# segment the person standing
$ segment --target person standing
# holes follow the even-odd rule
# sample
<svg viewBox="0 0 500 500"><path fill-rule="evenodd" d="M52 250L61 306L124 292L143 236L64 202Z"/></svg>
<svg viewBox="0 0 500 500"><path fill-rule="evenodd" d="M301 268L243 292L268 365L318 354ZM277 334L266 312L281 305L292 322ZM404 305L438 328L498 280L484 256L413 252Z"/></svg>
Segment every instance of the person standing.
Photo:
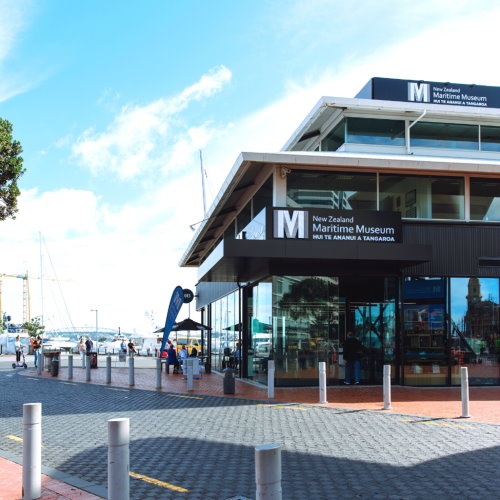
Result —
<svg viewBox="0 0 500 500"><path fill-rule="evenodd" d="M34 338L32 346L33 346L34 360L34 364L35 368L37 367L38 359L41 346L41 338L39 334L36 338Z"/></svg>
<svg viewBox="0 0 500 500"><path fill-rule="evenodd" d="M21 346L20 337L18 334L15 338L15 346L16 360L16 364L19 364L21 359L22 348Z"/></svg>
<svg viewBox="0 0 500 500"><path fill-rule="evenodd" d="M86 347L83 337L82 337L78 345L78 351L80 355L82 364L82 368L83 367L85 366L84 355L85 357Z"/></svg>
<svg viewBox="0 0 500 500"><path fill-rule="evenodd" d="M132 340L130 340L128 344L129 357L130 356L132 356L136 354L136 352L134 344Z"/></svg>
<svg viewBox="0 0 500 500"><path fill-rule="evenodd" d="M89 356L92 351L93 347L93 343L89 336L86 340L85 343L86 351L86 355Z"/></svg>
<svg viewBox="0 0 500 500"><path fill-rule="evenodd" d="M343 346L343 356L346 363L345 379L344 383L347 385L354 384L359 384L360 372L360 359L364 349L360 341L349 331Z"/></svg>

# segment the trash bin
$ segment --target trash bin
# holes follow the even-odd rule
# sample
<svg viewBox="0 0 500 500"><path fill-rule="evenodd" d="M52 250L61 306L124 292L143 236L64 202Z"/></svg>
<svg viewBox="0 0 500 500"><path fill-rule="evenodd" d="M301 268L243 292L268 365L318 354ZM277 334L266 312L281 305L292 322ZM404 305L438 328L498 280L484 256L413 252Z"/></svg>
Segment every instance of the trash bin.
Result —
<svg viewBox="0 0 500 500"><path fill-rule="evenodd" d="M51 364L51 374L53 377L57 377L59 372L59 359L53 358Z"/></svg>
<svg viewBox="0 0 500 500"><path fill-rule="evenodd" d="M93 369L97 369L98 367L98 360L97 362L98 357L97 352L90 352L89 354L90 368Z"/></svg>
<svg viewBox="0 0 500 500"><path fill-rule="evenodd" d="M226 394L235 394L235 377L234 372L231 368L227 368L223 370L224 374L223 381L223 393Z"/></svg>

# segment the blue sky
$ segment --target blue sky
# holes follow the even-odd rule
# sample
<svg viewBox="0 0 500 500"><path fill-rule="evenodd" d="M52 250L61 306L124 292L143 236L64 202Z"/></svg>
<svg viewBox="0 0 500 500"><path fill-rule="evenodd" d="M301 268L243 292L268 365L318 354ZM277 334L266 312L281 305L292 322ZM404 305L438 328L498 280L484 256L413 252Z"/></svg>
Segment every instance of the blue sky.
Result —
<svg viewBox="0 0 500 500"><path fill-rule="evenodd" d="M163 322L171 292L176 284L194 288L196 273L176 266L192 235L188 225L202 219L198 150L202 148L208 177L209 199L214 197L240 151L278 151L321 95L353 96L371 76L379 76L500 85L500 78L492 58L500 12L494 1L455 1L451 10L439 2L310 0L168 1L0 0L0 115L13 123L15 137L23 143L26 172L21 181L20 213L15 221L1 222L0 245L2 255L0 273L30 272L34 277L40 274L39 231L47 244L42 253L43 274L68 279L61 284L71 320L47 283L43 314L49 328L93 324L94 314L89 311L98 307L101 326L142 330ZM20 284L4 279L3 309L21 317ZM41 315L41 289L32 284L32 315Z"/></svg>

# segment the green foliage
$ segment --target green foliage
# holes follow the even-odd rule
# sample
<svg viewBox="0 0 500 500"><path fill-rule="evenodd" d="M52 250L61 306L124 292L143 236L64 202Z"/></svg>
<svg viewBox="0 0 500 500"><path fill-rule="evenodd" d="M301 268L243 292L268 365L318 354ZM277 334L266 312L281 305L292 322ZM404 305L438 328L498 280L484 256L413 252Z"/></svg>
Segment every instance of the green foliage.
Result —
<svg viewBox="0 0 500 500"><path fill-rule="evenodd" d="M15 215L18 210L17 203L17 199L20 193L17 183L19 178L26 171L23 167L23 158L19 156L22 152L22 147L18 141L13 140L12 133L12 124L8 121L0 118L0 220L4 220L8 218L15 218Z"/></svg>
<svg viewBox="0 0 500 500"><path fill-rule="evenodd" d="M106 342L107 338L102 336L103 337L99 337L98 340L98 342L103 343L101 342Z"/></svg>
<svg viewBox="0 0 500 500"><path fill-rule="evenodd" d="M31 337L35 337L38 335L42 335L44 332L45 328L46 327L41 324L41 318L37 317L34 318L32 318L29 322L22 324L22 328L26 329Z"/></svg>

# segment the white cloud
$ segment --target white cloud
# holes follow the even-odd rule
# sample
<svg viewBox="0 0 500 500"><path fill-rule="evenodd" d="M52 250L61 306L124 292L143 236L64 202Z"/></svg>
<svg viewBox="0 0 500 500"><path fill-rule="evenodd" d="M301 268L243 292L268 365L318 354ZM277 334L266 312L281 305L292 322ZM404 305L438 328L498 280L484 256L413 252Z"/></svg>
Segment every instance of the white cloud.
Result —
<svg viewBox="0 0 500 500"><path fill-rule="evenodd" d="M203 77L195 84L172 98L159 100L144 106L128 106L122 110L105 132L88 131L74 148L78 158L96 172L108 169L120 176L130 178L151 168L170 174L174 168L184 174L166 183L157 183L122 207L112 208L90 191L68 190L40 193L35 190L23 192L18 220L1 223L0 243L2 247L2 272L23 272L28 268L32 274L38 274L35 263L39 261L37 233L41 229L47 241L58 276L73 281L62 283L75 326L92 325L95 318L90 309L99 309L99 324L110 327L141 328L148 322L143 312L153 310L158 322L163 322L171 292L176 284L192 288L196 280L195 271L178 268L178 262L192 235L189 225L202 219L198 149L203 149L204 162L212 187L218 188L241 151L278 151L322 95L352 96L373 76L380 76L499 85L499 77L489 49L496 46L496 26L500 11L496 9L441 24L389 48L380 49L344 63L342 67L287 82L281 98L229 124L179 122L176 116L192 102L220 91L230 78L230 72L222 67ZM49 282L46 286L45 313L51 326L64 325L63 313L50 297ZM4 285L13 291L2 297L21 310L22 294L18 284L5 280ZM39 287L33 287L33 315L40 314Z"/></svg>
<svg viewBox="0 0 500 500"><path fill-rule="evenodd" d="M179 131L172 128L172 121L176 115L187 108L191 102L206 98L220 91L231 79L231 73L225 66L218 66L201 77L199 81L170 98L163 98L143 106L125 106L109 126L106 132L98 133L91 129L87 130L73 147L73 152L83 165L91 169L94 174L104 171L110 171L124 179L129 179L155 168L168 168L172 147L181 148L183 139L178 140Z"/></svg>

